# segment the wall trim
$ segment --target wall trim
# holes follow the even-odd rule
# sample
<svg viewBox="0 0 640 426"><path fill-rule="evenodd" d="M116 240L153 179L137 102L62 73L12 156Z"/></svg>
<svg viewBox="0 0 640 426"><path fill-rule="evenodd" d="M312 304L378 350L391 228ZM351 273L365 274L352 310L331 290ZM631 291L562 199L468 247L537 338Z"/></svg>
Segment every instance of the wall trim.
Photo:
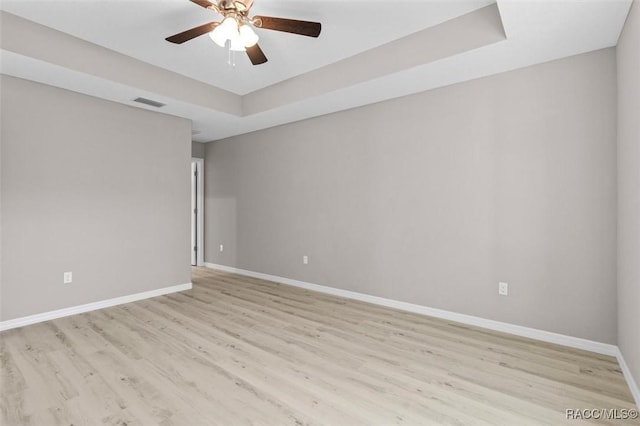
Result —
<svg viewBox="0 0 640 426"><path fill-rule="evenodd" d="M2 331L24 326L55 319L96 310L164 295L191 289L193 284L191 282L183 284L177 285L114 298L47 312L27 316L0 322L0 331Z"/></svg>
<svg viewBox="0 0 640 426"><path fill-rule="evenodd" d="M213 263L205 262L204 267L266 280L328 294L371 303L379 305L457 322L478 327L565 346L611 356L617 359L637 406L640 407L640 391L618 347L614 345L532 328L517 325L449 311L365 294L292 279Z"/></svg>
<svg viewBox="0 0 640 426"><path fill-rule="evenodd" d="M272 281L279 283L366 302L462 323L488 329L566 346L574 348L581 349L615 357L619 352L618 347L614 345L527 327L454 312L385 298L321 285L232 267L205 262L205 266L209 268Z"/></svg>
<svg viewBox="0 0 640 426"><path fill-rule="evenodd" d="M198 247L195 266L203 266L204 264L205 238L204 240L204 217L205 213L204 208L204 159L195 157L191 157L191 162L197 164L197 184L196 207L198 212L197 219L197 225L196 246ZM193 215L191 220L193 223ZM192 228L190 232L194 232Z"/></svg>
<svg viewBox="0 0 640 426"><path fill-rule="evenodd" d="M640 408L640 389L634 378L631 373L629 368L625 361L621 351L617 348L616 358L617 358L622 371L625 378L629 387L631 393L635 401L637 407Z"/></svg>

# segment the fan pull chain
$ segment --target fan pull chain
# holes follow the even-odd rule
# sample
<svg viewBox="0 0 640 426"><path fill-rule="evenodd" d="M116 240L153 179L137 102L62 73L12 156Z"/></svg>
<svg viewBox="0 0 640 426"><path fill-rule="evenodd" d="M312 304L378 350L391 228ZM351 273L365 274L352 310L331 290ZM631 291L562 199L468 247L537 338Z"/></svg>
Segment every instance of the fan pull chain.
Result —
<svg viewBox="0 0 640 426"><path fill-rule="evenodd" d="M235 55L235 51L231 50L230 46L230 42L228 46L228 65L232 67L234 67L236 66Z"/></svg>

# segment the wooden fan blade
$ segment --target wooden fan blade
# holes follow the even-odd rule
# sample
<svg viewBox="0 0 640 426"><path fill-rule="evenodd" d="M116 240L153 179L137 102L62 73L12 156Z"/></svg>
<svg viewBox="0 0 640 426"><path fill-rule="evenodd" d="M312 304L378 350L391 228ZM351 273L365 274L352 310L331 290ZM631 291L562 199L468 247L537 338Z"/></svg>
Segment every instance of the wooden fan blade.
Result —
<svg viewBox="0 0 640 426"><path fill-rule="evenodd" d="M217 22L211 22L185 31L166 38L167 41L178 44L181 44L194 38L212 31L216 27L220 24Z"/></svg>
<svg viewBox="0 0 640 426"><path fill-rule="evenodd" d="M206 0L189 0L192 2L204 8L209 9L214 4Z"/></svg>
<svg viewBox="0 0 640 426"><path fill-rule="evenodd" d="M246 47L246 52L253 65L257 65L262 64L268 61L265 55L259 46L256 44L250 47Z"/></svg>
<svg viewBox="0 0 640 426"><path fill-rule="evenodd" d="M253 19L256 27L273 30L313 37L318 37L321 31L321 24L316 22L303 21L290 19L261 16L255 16Z"/></svg>

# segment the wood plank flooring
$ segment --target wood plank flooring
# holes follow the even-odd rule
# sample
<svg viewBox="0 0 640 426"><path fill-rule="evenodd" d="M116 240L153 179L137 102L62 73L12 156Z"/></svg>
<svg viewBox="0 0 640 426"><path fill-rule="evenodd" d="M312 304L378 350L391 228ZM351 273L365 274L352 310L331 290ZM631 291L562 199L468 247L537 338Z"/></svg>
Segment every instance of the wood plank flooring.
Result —
<svg viewBox="0 0 640 426"><path fill-rule="evenodd" d="M431 424L482 425L632 424L640 425L640 421L602 420L598 422L566 419L565 409L636 409L615 358L513 336L223 272L194 268L192 290L2 332L1 339L2 383L2 425L165 425L427 425Z"/></svg>

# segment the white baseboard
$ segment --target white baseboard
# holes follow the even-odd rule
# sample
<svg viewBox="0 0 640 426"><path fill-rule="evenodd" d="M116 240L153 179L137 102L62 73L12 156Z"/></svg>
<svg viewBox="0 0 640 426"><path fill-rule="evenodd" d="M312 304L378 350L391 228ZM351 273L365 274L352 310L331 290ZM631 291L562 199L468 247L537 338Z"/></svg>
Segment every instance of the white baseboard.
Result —
<svg viewBox="0 0 640 426"><path fill-rule="evenodd" d="M637 383L632 375L630 370L619 348L617 348L617 352L616 356L624 376L630 389L630 391L636 403L637 408L640 408L640 390Z"/></svg>
<svg viewBox="0 0 640 426"><path fill-rule="evenodd" d="M205 262L204 266L210 268L275 282L319 292L371 303L466 324L519 336L616 357L638 407L640 407L640 393L637 385L618 347L614 345L517 325L449 311L394 300L326 286L306 282L232 267Z"/></svg>
<svg viewBox="0 0 640 426"><path fill-rule="evenodd" d="M617 346L613 345L526 327L440 309L374 296L286 278L205 262L206 267L267 280L329 294L357 300L448 320L479 327L566 346L612 356L616 356L619 352Z"/></svg>
<svg viewBox="0 0 640 426"><path fill-rule="evenodd" d="M7 330L28 325L68 316L91 311L150 298L177 292L192 289L192 282L187 283L134 294L81 305L13 319L0 322L0 331Z"/></svg>

